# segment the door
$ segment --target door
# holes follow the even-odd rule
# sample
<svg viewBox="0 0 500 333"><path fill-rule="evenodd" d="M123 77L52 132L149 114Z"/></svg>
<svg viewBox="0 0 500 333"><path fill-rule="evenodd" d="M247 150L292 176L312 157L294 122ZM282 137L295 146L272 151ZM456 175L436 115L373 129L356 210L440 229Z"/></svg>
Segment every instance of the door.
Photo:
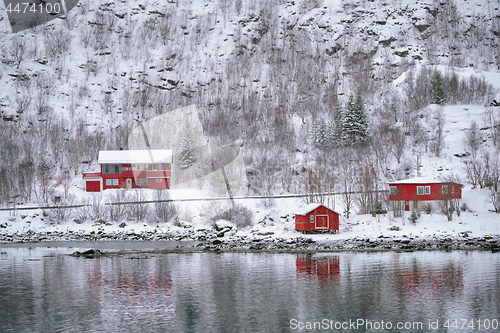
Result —
<svg viewBox="0 0 500 333"><path fill-rule="evenodd" d="M409 211L410 210L409 207L409 201L405 201L405 211Z"/></svg>
<svg viewBox="0 0 500 333"><path fill-rule="evenodd" d="M324 229L328 229L329 226L328 215L316 215L315 220L315 229L319 230Z"/></svg>
<svg viewBox="0 0 500 333"><path fill-rule="evenodd" d="M100 192L100 181L98 180L96 181L86 181L86 191L89 192Z"/></svg>
<svg viewBox="0 0 500 333"><path fill-rule="evenodd" d="M132 187L132 180L131 178L127 178L126 181L126 187L127 189L131 189Z"/></svg>

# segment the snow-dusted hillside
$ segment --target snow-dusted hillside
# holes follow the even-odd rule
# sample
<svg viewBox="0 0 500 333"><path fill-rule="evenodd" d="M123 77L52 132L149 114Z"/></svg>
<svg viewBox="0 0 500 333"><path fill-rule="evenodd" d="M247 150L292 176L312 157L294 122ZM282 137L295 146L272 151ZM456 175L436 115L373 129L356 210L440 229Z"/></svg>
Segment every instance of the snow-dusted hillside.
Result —
<svg viewBox="0 0 500 333"><path fill-rule="evenodd" d="M4 204L13 201L45 203L54 192L72 193L82 200L80 172L95 168L98 150L128 148L129 136L139 124L178 108L194 104L198 108L204 135L217 144L238 143L244 156L250 193L270 196L283 193L362 191L385 189L387 181L413 176L418 168L424 175L434 177L457 176L467 185L499 191L496 169L500 144L500 109L500 6L497 0L394 1L376 0L371 1L307 0L285 1L161 1L157 0L129 1L82 0L69 16L16 34L11 33L5 11L1 10L0 31L0 202ZM358 91L362 94L369 125L369 135L361 146L339 142L322 146L311 143L313 124L320 120L330 125L336 104L346 108L349 99ZM357 197L335 200L337 210L366 214L379 201L386 205L385 198L379 197L367 204ZM448 97L443 105L432 104L430 83L437 70L443 75ZM252 210L266 211L280 202L270 199L256 202ZM484 202L490 201L490 191L482 189ZM475 175L466 166L476 166L483 171ZM288 204L277 210L290 211Z"/></svg>

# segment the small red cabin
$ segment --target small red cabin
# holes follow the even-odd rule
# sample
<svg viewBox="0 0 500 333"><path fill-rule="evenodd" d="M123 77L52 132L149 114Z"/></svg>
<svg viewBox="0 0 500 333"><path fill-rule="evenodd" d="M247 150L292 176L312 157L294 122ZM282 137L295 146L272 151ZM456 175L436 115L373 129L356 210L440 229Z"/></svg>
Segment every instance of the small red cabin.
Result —
<svg viewBox="0 0 500 333"><path fill-rule="evenodd" d="M462 184L437 180L429 178L419 177L415 178L392 182L389 183L389 201L396 202L404 202L405 211L410 211L410 205L413 205L413 209L418 209L418 203L422 201L432 204L437 202L456 199L461 199L462 195Z"/></svg>
<svg viewBox="0 0 500 333"><path fill-rule="evenodd" d="M329 232L338 233L339 229L339 214L332 210L321 204L316 203L307 205L295 214L295 229L302 232Z"/></svg>

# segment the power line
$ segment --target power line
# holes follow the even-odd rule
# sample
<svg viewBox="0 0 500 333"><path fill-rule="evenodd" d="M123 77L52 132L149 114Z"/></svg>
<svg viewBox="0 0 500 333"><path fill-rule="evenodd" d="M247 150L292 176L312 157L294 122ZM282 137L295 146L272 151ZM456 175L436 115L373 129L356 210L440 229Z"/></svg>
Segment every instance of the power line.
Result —
<svg viewBox="0 0 500 333"><path fill-rule="evenodd" d="M361 191L339 192L324 193L304 194L271 195L259 196L236 196L232 198L233 200L264 199L279 199L294 198L319 197L351 194L372 193L388 193L388 190L376 190L372 191ZM102 204L106 206L113 205L143 204L161 203L170 202L184 202L207 201L213 201L232 200L228 197L208 197L204 198L196 198L174 199L156 200L138 201L116 202L107 202ZM27 210L48 209L69 209L94 206L90 203L88 204L62 206L39 206L27 207L5 208L0 208L0 211Z"/></svg>

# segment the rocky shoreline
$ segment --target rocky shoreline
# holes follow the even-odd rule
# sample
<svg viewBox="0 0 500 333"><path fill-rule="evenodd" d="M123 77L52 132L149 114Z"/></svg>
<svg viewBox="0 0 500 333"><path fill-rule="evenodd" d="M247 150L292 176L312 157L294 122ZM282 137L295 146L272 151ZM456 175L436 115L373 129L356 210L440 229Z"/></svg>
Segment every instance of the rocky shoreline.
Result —
<svg viewBox="0 0 500 333"><path fill-rule="evenodd" d="M121 241L179 241L179 245L171 250L161 250L175 252L222 252L235 251L292 252L332 252L355 251L411 251L434 250L485 250L495 252L500 251L500 235L488 235L481 237L472 237L464 233L453 236L434 236L426 238L414 237L379 236L378 238L365 238L361 237L332 240L315 240L313 236L306 235L293 238L283 238L263 235L225 236L215 232L204 232L177 234L173 233L145 232L138 233L130 232L119 232L109 233L99 232L81 233L56 231L40 233L29 232L22 234L16 233L11 235L5 234L0 235L0 243L5 244L28 243L38 243L58 241L77 241L81 242L108 241L112 242ZM182 245L183 241L191 241L189 245Z"/></svg>

